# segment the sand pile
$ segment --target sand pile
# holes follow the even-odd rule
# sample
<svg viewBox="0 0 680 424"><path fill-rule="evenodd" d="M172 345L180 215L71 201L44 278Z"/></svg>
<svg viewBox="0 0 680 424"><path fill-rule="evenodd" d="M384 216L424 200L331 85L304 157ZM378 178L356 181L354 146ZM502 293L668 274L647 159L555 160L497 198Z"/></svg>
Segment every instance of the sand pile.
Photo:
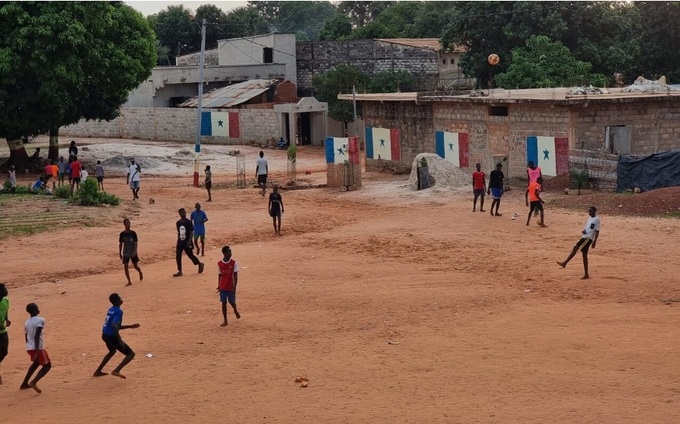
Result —
<svg viewBox="0 0 680 424"><path fill-rule="evenodd" d="M407 185L412 190L418 190L417 169L418 165L423 157L428 161L428 171L430 178L431 187L447 189L458 189L463 187L467 187L471 185L471 177L467 173L448 161L435 154L427 153L422 153L417 155L412 165L411 173Z"/></svg>
<svg viewBox="0 0 680 424"><path fill-rule="evenodd" d="M125 170L130 163L130 156L117 155L110 158L103 160L102 163L105 167L110 168L119 168ZM162 164L159 160L137 156L135 159L136 163L143 169L151 169L159 167Z"/></svg>

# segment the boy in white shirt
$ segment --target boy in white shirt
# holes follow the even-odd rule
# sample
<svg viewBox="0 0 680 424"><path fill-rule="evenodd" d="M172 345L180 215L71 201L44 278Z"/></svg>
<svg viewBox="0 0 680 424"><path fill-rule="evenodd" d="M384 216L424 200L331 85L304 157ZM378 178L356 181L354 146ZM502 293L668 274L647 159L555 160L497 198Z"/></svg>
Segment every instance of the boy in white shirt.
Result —
<svg viewBox="0 0 680 424"><path fill-rule="evenodd" d="M589 218L582 233L582 237L576 244L567 258L562 262L556 261L563 269L576 254L579 249L582 253L583 257L583 262L585 273L582 279L589 279L588 264L588 251L590 247L595 248L597 239L598 239L600 228L600 218L596 216L596 208L591 206L589 209Z"/></svg>
<svg viewBox="0 0 680 424"><path fill-rule="evenodd" d="M44 347L43 332L45 324L45 319L38 316L40 311L36 303L31 303L26 306L26 311L30 314L30 318L25 322L25 329L26 349L31 359L32 363L28 370L20 389L27 389L31 388L41 394L41 390L37 387L37 383L51 370L51 363L48 354ZM29 380L39 366L42 366L33 380L29 384Z"/></svg>

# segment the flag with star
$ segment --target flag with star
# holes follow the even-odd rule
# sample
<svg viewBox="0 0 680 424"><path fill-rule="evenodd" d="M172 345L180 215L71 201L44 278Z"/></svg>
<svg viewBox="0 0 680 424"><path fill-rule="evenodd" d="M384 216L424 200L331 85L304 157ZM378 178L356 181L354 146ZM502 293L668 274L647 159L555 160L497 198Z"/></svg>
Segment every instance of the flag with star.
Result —
<svg viewBox="0 0 680 424"><path fill-rule="evenodd" d="M435 134L435 153L446 160L451 162L458 167L465 168L469 167L469 148L468 133L458 133L442 131L437 131Z"/></svg>
<svg viewBox="0 0 680 424"><path fill-rule="evenodd" d="M379 159L395 161L400 161L400 134L399 129L395 128L390 129L386 128L366 127L366 157L369 159Z"/></svg>
<svg viewBox="0 0 680 424"><path fill-rule="evenodd" d="M203 111L201 118L201 136L210 136L236 138L240 138L239 120L239 116L238 112L229 112Z"/></svg>
<svg viewBox="0 0 680 424"><path fill-rule="evenodd" d="M569 164L569 145L568 138L564 137L536 136L531 136L527 138L527 162L531 161L542 169L542 175L549 176L556 176L568 172Z"/></svg>
<svg viewBox="0 0 680 424"><path fill-rule="evenodd" d="M335 137L329 137L325 139L326 162L329 164L342 164L346 161L350 161L349 142L349 138Z"/></svg>

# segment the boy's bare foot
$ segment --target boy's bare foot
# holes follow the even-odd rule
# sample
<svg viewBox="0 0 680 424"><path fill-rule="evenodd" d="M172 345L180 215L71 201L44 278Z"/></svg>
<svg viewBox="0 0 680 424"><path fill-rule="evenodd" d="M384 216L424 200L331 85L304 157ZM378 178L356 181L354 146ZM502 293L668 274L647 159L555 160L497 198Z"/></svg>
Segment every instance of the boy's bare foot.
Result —
<svg viewBox="0 0 680 424"><path fill-rule="evenodd" d="M20 390L24 390L29 389L31 388L29 384L23 384L20 386Z"/></svg>
<svg viewBox="0 0 680 424"><path fill-rule="evenodd" d="M495 213L495 216L501 216L503 215L499 213Z"/></svg>
<svg viewBox="0 0 680 424"><path fill-rule="evenodd" d="M110 374L113 376L120 377L118 378L126 379L126 377L119 372L115 371L114 371Z"/></svg>
<svg viewBox="0 0 680 424"><path fill-rule="evenodd" d="M205 256L203 251L201 254L202 258L203 257Z"/></svg>
<svg viewBox="0 0 680 424"><path fill-rule="evenodd" d="M133 283L129 282L124 286L131 286L132 284Z"/></svg>
<svg viewBox="0 0 680 424"><path fill-rule="evenodd" d="M139 271L139 274L140 282L143 281L143 275L142 271Z"/></svg>
<svg viewBox="0 0 680 424"><path fill-rule="evenodd" d="M0 385L2 385L2 379L0 375Z"/></svg>
<svg viewBox="0 0 680 424"><path fill-rule="evenodd" d="M589 275L584 275L584 276L580 278L583 280L589 279Z"/></svg>
<svg viewBox="0 0 680 424"><path fill-rule="evenodd" d="M183 276L182 272L178 272L174 274L173 273L173 277L179 277Z"/></svg>
<svg viewBox="0 0 680 424"><path fill-rule="evenodd" d="M566 266L567 265L561 262L557 261L556 262L561 268L565 268Z"/></svg>
<svg viewBox="0 0 680 424"><path fill-rule="evenodd" d="M480 209L480 212L485 212L485 210L484 209Z"/></svg>
<svg viewBox="0 0 680 424"><path fill-rule="evenodd" d="M199 262L198 268L198 272L199 274L203 273L205 264L201 262L200 264Z"/></svg>
<svg viewBox="0 0 680 424"><path fill-rule="evenodd" d="M30 383L28 386L34 390L38 393L40 393L42 392L35 383Z"/></svg>
<svg viewBox="0 0 680 424"><path fill-rule="evenodd" d="M224 322L219 326L224 327L228 325L228 322L224 321L226 322Z"/></svg>
<svg viewBox="0 0 680 424"><path fill-rule="evenodd" d="M105 376L109 374L104 372L99 371L97 371L93 373L93 377L96 377Z"/></svg>
<svg viewBox="0 0 680 424"><path fill-rule="evenodd" d="M235 313L236 318L239 319L241 318L241 316L239 312L238 311L234 311Z"/></svg>

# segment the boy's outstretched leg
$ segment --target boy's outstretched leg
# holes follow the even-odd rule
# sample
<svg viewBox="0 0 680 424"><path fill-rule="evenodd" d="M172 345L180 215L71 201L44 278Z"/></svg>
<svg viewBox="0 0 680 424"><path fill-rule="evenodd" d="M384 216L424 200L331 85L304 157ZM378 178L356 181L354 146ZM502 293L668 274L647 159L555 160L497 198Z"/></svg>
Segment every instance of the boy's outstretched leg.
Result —
<svg viewBox="0 0 680 424"><path fill-rule="evenodd" d="M574 246L568 257L562 262L557 261L557 263L560 267L565 268L567 264L571 261L577 252L578 248L578 246Z"/></svg>
<svg viewBox="0 0 680 424"><path fill-rule="evenodd" d="M134 359L135 355L135 353L130 349L126 356L120 364L111 373L112 376L115 376L123 379L127 378L119 372Z"/></svg>

